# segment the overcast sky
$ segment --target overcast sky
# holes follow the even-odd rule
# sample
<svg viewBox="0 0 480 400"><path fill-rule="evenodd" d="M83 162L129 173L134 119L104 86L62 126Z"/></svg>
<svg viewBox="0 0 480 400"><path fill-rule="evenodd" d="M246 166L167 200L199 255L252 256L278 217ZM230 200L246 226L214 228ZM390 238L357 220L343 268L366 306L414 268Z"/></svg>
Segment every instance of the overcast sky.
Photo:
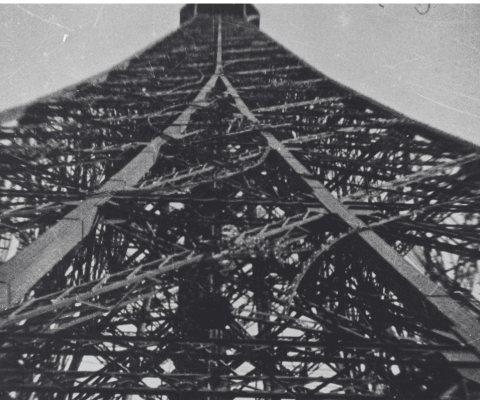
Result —
<svg viewBox="0 0 480 400"><path fill-rule="evenodd" d="M480 5L393 5L389 4L349 5L287 5L262 4L257 6L261 15L261 29L309 63L332 78L409 116L480 145ZM27 102L100 72L130 56L178 27L181 4L135 4L34 5L22 4L18 5L0 4L0 110Z"/></svg>

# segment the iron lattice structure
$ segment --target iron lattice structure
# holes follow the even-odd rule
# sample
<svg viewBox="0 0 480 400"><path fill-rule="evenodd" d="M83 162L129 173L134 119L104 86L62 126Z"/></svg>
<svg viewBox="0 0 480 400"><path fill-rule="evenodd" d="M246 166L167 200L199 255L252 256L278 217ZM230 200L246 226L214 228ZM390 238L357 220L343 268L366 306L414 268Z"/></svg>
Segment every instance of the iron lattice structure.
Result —
<svg viewBox="0 0 480 400"><path fill-rule="evenodd" d="M236 9L187 6L182 17L187 20L178 30L123 66L110 71L104 81L90 81L29 106L18 121L1 126L1 249L0 390L6 399L277 399L479 399L480 366L479 307L473 291L479 255L479 149L470 144L417 123L338 84L307 65L247 21L259 21L251 6L243 15Z"/></svg>

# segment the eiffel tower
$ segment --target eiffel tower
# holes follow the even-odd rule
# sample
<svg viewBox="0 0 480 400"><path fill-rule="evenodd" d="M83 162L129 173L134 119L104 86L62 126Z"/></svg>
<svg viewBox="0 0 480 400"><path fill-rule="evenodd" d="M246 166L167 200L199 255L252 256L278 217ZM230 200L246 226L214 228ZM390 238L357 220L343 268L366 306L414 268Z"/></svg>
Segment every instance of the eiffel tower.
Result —
<svg viewBox="0 0 480 400"><path fill-rule="evenodd" d="M0 391L2 399L40 400L107 399L135 400L172 399L480 399L480 331L478 295L480 152L476 146L412 120L330 80L259 30L260 15L252 5L200 5L184 6L179 29L138 56L109 71L102 79L90 80L29 105L19 117L1 125L1 144Z"/></svg>

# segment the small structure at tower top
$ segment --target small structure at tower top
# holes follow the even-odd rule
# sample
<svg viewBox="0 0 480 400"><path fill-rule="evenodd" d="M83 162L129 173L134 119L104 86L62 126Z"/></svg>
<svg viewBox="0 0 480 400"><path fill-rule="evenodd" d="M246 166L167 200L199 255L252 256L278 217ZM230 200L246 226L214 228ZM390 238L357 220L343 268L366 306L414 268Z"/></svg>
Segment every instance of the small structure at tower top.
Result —
<svg viewBox="0 0 480 400"><path fill-rule="evenodd" d="M190 20L199 14L232 16L240 18L259 27L260 17L258 10L252 4L187 4L180 10L180 24L182 25Z"/></svg>

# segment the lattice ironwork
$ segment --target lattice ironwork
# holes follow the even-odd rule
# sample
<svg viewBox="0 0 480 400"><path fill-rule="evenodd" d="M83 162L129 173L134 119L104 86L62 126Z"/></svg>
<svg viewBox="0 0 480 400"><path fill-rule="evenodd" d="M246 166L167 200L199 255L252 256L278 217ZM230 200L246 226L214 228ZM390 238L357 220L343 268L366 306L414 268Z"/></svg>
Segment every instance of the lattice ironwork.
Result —
<svg viewBox="0 0 480 400"><path fill-rule="evenodd" d="M258 29L258 15L253 8L202 8L186 6L179 29L119 69L112 70L103 82L90 82L29 107L18 121L1 126L0 302L0 393L10 399L266 399L471 399L480 397L480 329L478 296L480 149L409 119L335 83L294 56Z"/></svg>

